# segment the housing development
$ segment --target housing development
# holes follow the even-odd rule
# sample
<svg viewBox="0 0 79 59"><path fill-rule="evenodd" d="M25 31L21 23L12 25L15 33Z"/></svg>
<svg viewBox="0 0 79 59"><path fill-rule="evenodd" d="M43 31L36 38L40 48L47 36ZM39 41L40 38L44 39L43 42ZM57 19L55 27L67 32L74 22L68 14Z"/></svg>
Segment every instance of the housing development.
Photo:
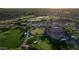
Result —
<svg viewBox="0 0 79 59"><path fill-rule="evenodd" d="M43 9L41 8L37 9L29 8L31 9L27 8L10 8L12 9L8 8L7 9L5 8L1 8L0 11L0 50L78 50L79 48L79 9Z"/></svg>

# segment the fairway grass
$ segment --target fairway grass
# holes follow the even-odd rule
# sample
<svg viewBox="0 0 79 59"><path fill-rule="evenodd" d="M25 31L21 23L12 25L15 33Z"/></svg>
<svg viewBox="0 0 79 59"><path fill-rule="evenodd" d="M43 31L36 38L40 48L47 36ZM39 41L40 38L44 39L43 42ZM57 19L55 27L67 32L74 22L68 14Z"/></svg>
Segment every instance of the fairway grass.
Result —
<svg viewBox="0 0 79 59"><path fill-rule="evenodd" d="M3 32L0 33L0 47L7 47L9 49L15 49L20 43L21 39L20 38L22 34L20 29L10 29L10 30Z"/></svg>
<svg viewBox="0 0 79 59"><path fill-rule="evenodd" d="M52 44L50 43L49 38L48 38L44 36L42 36L37 39L35 35L32 39L28 40L28 42L27 42L29 46L33 49L40 50L52 50L53 48ZM36 44L35 42L36 40Z"/></svg>

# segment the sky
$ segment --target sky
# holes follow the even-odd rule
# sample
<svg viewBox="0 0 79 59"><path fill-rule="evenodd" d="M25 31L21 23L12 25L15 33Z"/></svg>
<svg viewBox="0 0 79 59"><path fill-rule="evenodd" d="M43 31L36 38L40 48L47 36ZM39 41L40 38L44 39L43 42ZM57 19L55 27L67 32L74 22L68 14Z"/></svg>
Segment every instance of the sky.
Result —
<svg viewBox="0 0 79 59"><path fill-rule="evenodd" d="M0 8L78 8L79 7L79 3L78 0L0 0Z"/></svg>

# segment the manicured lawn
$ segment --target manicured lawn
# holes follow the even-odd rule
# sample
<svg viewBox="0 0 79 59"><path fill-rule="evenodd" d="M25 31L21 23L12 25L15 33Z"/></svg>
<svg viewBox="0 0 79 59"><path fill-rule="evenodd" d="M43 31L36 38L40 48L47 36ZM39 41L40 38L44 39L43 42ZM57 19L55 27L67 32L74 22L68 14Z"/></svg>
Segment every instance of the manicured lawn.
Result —
<svg viewBox="0 0 79 59"><path fill-rule="evenodd" d="M28 40L28 44L31 48L39 50L52 50L53 49L52 45L49 40L45 37L41 36L43 37L39 37L37 40L36 36L32 38L33 39ZM36 44L35 42L36 40Z"/></svg>
<svg viewBox="0 0 79 59"><path fill-rule="evenodd" d="M52 47L50 43L49 45L49 41L48 43L45 39L45 41L41 41L40 43L36 44L32 43L34 44L31 44L31 46L39 50L52 50Z"/></svg>
<svg viewBox="0 0 79 59"><path fill-rule="evenodd" d="M47 37L43 35L44 33L44 29L42 28L36 28L36 29L31 31L31 32L34 37L28 40L27 42L30 47L34 49L41 50L52 50L53 49L52 45L49 40L48 37Z"/></svg>
<svg viewBox="0 0 79 59"><path fill-rule="evenodd" d="M20 29L12 29L8 30L4 32L4 31L0 33L0 47L4 47L11 48L13 49L17 47L17 44L18 46L20 42L20 38L22 34Z"/></svg>

